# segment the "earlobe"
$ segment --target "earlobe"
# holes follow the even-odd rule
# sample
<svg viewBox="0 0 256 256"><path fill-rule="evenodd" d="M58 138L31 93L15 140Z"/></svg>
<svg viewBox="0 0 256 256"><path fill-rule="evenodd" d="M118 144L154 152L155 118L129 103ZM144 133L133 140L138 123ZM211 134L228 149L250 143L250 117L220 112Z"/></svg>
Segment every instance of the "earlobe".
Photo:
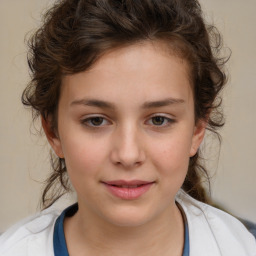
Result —
<svg viewBox="0 0 256 256"><path fill-rule="evenodd" d="M49 116L47 120L43 117L41 115L42 128L43 126L44 131L48 141L55 153L59 158L64 158L63 152L62 151L61 142L58 136L55 131L53 131L51 123L51 119Z"/></svg>
<svg viewBox="0 0 256 256"><path fill-rule="evenodd" d="M190 157L194 156L197 152L199 147L202 142L204 137L207 124L207 122L203 121L198 121L197 125L194 127L194 131L192 141L190 152Z"/></svg>

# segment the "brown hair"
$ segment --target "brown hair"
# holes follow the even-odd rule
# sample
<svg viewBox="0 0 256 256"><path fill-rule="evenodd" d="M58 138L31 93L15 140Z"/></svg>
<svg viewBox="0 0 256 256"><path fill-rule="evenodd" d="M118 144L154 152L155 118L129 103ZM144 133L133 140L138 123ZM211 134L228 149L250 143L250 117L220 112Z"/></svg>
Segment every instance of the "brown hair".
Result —
<svg viewBox="0 0 256 256"><path fill-rule="evenodd" d="M45 119L51 117L53 130L57 131L57 113L62 77L67 74L74 74L86 70L107 51L119 47L147 40L153 41L160 40L169 45L173 52L190 63L194 91L195 113L196 121L200 119L208 122L208 129L218 134L215 130L223 125L223 115L220 108L221 102L216 98L226 82L226 76L222 69L225 59L220 58L218 54L221 47L221 37L214 26L205 24L199 2L194 0L64 0L55 4L44 16L44 23L30 39L29 44L28 62L31 72L31 82L24 91L22 97L23 104L32 107L34 118L41 116ZM53 171L48 180L42 196L42 203L45 208L49 206L70 188L64 160L52 157L52 163ZM201 182L201 178L204 174L208 179L207 171L200 162L200 151L196 155L191 157L186 178L182 187L185 191L195 198L205 202L207 199L206 194Z"/></svg>

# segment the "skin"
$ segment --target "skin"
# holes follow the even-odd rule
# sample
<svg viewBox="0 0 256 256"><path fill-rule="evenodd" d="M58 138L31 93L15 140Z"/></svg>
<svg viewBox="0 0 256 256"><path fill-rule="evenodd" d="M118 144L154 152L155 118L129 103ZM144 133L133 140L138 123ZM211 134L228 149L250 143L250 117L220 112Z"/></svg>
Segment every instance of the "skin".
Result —
<svg viewBox="0 0 256 256"><path fill-rule="evenodd" d="M194 155L203 139L205 128L204 122L195 123L194 110L193 92L189 77L189 68L187 62L170 53L162 43L158 42L153 43L146 42L108 52L99 59L90 70L67 76L63 78L58 110L58 133L54 134L50 129L50 122L43 121L43 126L48 139L56 154L65 160L70 179L77 194L79 209L74 216L65 220L64 227L69 253L74 256L81 255L156 255L182 255L184 239L184 227L181 214L175 202L175 196L184 181L188 168L189 158ZM155 182L148 191L136 200L123 200L112 195L101 182L113 180L135 180L133 179ZM159 119L155 116L164 117Z"/></svg>

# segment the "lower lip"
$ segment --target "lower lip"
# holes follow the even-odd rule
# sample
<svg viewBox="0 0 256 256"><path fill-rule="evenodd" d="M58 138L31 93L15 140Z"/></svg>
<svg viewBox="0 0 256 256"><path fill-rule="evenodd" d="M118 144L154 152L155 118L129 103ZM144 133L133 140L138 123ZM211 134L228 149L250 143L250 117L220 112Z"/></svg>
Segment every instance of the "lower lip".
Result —
<svg viewBox="0 0 256 256"><path fill-rule="evenodd" d="M109 191L115 196L122 199L129 200L137 199L148 191L154 183L150 183L134 188L125 188L114 186L104 183L104 184L108 190Z"/></svg>

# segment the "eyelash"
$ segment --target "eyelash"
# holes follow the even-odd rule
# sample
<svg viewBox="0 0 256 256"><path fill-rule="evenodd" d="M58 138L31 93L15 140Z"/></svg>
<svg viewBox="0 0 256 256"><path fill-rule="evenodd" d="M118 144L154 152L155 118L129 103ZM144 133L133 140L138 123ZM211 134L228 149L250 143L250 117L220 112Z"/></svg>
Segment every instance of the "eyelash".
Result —
<svg viewBox="0 0 256 256"><path fill-rule="evenodd" d="M102 126L106 126L106 124L101 124L105 122L109 123L107 125L111 124L112 123L105 118L106 117L100 116L91 116L93 117L89 117L82 120L81 121L82 124L90 128L101 128ZM156 127L167 127L176 122L176 120L169 118L163 115L159 115L161 114L150 117L150 119L148 119L146 123L150 121L151 119L151 124L149 125ZM153 118L162 118L164 123L164 124L157 125L152 123ZM103 121L98 125L92 124L93 119L95 122L95 119L100 119L100 121Z"/></svg>
<svg viewBox="0 0 256 256"><path fill-rule="evenodd" d="M152 122L153 118L162 118L164 120L164 124L157 125L155 124L151 124L152 126L157 127L167 127L176 122L175 120L167 117L163 115L159 115L161 114L153 116L148 120L151 120Z"/></svg>
<svg viewBox="0 0 256 256"><path fill-rule="evenodd" d="M100 128L102 126L102 122L100 125L96 125L92 124L92 121L96 119L100 119L104 122L106 122L110 123L110 121L109 121L105 118L101 116L93 116L91 117L86 118L82 120L81 119L81 123L86 126L92 128Z"/></svg>

